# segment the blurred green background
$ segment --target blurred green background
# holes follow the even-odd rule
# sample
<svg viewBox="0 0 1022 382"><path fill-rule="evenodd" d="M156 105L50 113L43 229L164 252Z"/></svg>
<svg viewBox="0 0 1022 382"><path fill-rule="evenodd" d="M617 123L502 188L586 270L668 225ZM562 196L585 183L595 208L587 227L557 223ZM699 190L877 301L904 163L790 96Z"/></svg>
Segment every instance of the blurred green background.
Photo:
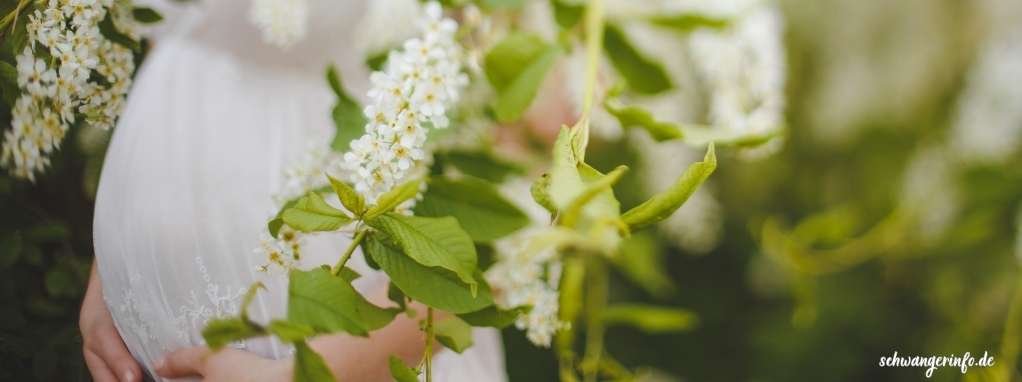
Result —
<svg viewBox="0 0 1022 382"><path fill-rule="evenodd" d="M749 161L736 151L720 150L720 165L711 180L720 209L720 240L710 252L699 254L674 245L667 232L637 236L630 242L662 259L668 280L646 280L653 284L672 283L672 292L653 294L616 273L612 281L611 300L655 302L689 309L699 316L699 326L682 334L652 335L626 328L612 328L607 337L609 353L626 366L648 369L651 380L729 381L849 380L924 380L922 368L878 368L879 359L896 351L903 355L936 355L991 352L1004 374L975 368L964 376L951 367L937 370L934 381L1018 379L1020 368L1015 354L1022 338L1005 330L1019 330L1022 318L1009 315L1019 284L1019 213L1022 200L1022 151L1015 147L994 159L974 160L960 152L962 109L986 51L1002 49L986 43L1002 24L1022 23L1001 13L1019 12L1013 1L909 0L901 1L791 0L779 3L786 21L788 132L782 149L770 156ZM92 205L108 133L74 128L50 169L33 184L0 175L0 380L89 381L81 356L77 314L92 257ZM554 354L530 345L519 331L506 330L507 369L512 381L555 381ZM598 164L632 163L636 154L611 143L594 143L591 157ZM641 179L631 173L619 190L625 209L641 200ZM1022 87L1021 66L1002 82L1005 87ZM1018 99L1001 106L1018 115ZM1014 119L1015 126L1002 133L1019 135L1021 121ZM1022 49L1022 34L1016 33L1015 50ZM9 110L0 110L0 119L9 120Z"/></svg>

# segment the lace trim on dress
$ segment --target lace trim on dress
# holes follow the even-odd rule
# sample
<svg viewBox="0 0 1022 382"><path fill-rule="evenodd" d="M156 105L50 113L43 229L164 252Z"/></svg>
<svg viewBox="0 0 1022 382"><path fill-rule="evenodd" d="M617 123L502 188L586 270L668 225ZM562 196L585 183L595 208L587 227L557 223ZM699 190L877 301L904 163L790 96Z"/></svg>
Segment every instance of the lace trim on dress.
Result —
<svg viewBox="0 0 1022 382"><path fill-rule="evenodd" d="M202 329L210 319L229 316L237 314L246 288L236 285L227 285L216 282L210 275L202 256L195 256L195 265L205 284L202 289L192 289L188 291L186 300L177 307L177 312L171 312L174 333L181 344L205 344L201 334ZM139 299L134 290L141 288L142 278L138 272L129 275L128 288L124 288L119 303L110 304L108 298L108 305L117 311L123 329L132 331L137 337L157 344L160 337L155 324L167 319L155 300ZM244 343L233 343L231 347L245 349ZM164 342L163 351L169 350L168 344Z"/></svg>

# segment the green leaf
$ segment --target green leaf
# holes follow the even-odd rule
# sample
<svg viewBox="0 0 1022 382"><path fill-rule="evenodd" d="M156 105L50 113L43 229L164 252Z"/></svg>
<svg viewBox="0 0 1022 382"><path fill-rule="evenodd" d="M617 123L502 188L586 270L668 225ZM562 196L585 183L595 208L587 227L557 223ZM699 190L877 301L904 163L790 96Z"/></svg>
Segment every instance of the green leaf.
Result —
<svg viewBox="0 0 1022 382"><path fill-rule="evenodd" d="M549 173L545 173L535 180L530 188L530 193L534 201L552 214L556 214L558 209L554 203L549 193L551 175Z"/></svg>
<svg viewBox="0 0 1022 382"><path fill-rule="evenodd" d="M477 3L482 7L486 9L514 9L521 8L525 4L525 0L476 0Z"/></svg>
<svg viewBox="0 0 1022 382"><path fill-rule="evenodd" d="M20 93L17 81L17 71L16 67L5 61L0 61L0 93L2 93L4 98L4 102L9 105L13 105Z"/></svg>
<svg viewBox="0 0 1022 382"><path fill-rule="evenodd" d="M381 267L395 285L407 296L428 306L456 314L477 311L493 304L489 289L478 272L474 276L480 287L474 296L470 288L451 272L438 268L424 266L401 253L397 246L376 232L367 236L363 249L370 259Z"/></svg>
<svg viewBox="0 0 1022 382"><path fill-rule="evenodd" d="M622 165L606 175L599 174L599 172L587 166L585 172L592 180L587 182L586 187L578 196L569 203L561 217L561 222L565 225L571 227L575 225L584 208L600 195L604 196L602 201L605 206L609 207L607 212L600 214L609 217L616 217L619 213L619 204L613 195L611 187L619 180L628 169L628 167Z"/></svg>
<svg viewBox="0 0 1022 382"><path fill-rule="evenodd" d="M367 122L360 104L353 98L346 93L343 87L340 76L337 70L333 65L329 65L326 72L327 81L335 94L338 98L332 110L332 116L336 130L335 135L331 143L331 147L334 151L343 152L348 150L350 142L364 134L365 130L365 126Z"/></svg>
<svg viewBox="0 0 1022 382"><path fill-rule="evenodd" d="M0 241L0 270L7 268L17 263L21 255L22 249L22 238L19 232L15 231L5 235Z"/></svg>
<svg viewBox="0 0 1022 382"><path fill-rule="evenodd" d="M280 230L284 224L282 216L285 211L295 206L300 198L296 198L285 203L278 212L274 218L270 220L267 224L267 229L273 238L277 238Z"/></svg>
<svg viewBox="0 0 1022 382"><path fill-rule="evenodd" d="M661 298L667 297L675 292L676 288L670 278L665 271L665 267L662 259L664 250L659 246L654 234L644 231L630 236L621 243L617 255L611 257L612 262L621 272L628 279L639 286L652 295Z"/></svg>
<svg viewBox="0 0 1022 382"><path fill-rule="evenodd" d="M341 278L350 283L362 276L358 272L350 268L351 267L344 266L340 271L338 275Z"/></svg>
<svg viewBox="0 0 1022 382"><path fill-rule="evenodd" d="M407 296L393 283L388 284L388 299L397 304L402 311L407 311Z"/></svg>
<svg viewBox="0 0 1022 382"><path fill-rule="evenodd" d="M670 89L673 85L662 65L644 56L630 43L622 30L614 24L607 24L604 33L604 48L612 64L627 82L630 89L643 94L655 94Z"/></svg>
<svg viewBox="0 0 1022 382"><path fill-rule="evenodd" d="M308 326L320 333L346 332L353 335L366 336L368 332L382 327L389 323L397 313L397 309L384 309L371 304L361 295L343 278L331 275L329 270L322 268L316 268L308 271L293 270L290 274L289 297L287 318L291 323Z"/></svg>
<svg viewBox="0 0 1022 382"><path fill-rule="evenodd" d="M340 76L335 65L331 63L327 65L325 74L328 84L335 95L341 98L349 97L344 89Z"/></svg>
<svg viewBox="0 0 1022 382"><path fill-rule="evenodd" d="M698 322L698 317L693 313L687 310L676 308L670 308L637 304L621 304L608 306L603 312L602 316L605 323L609 325L629 325L653 334L683 331L693 328Z"/></svg>
<svg viewBox="0 0 1022 382"><path fill-rule="evenodd" d="M452 316L435 324L435 329L436 339L447 348L459 354L473 345L472 328L469 324L456 316Z"/></svg>
<svg viewBox="0 0 1022 382"><path fill-rule="evenodd" d="M576 151L573 147L574 135L576 135L576 129L562 128L554 144L553 153L553 165L550 171L549 184L545 193L558 211L562 210L585 189L585 185L578 170L578 166L581 161L577 156Z"/></svg>
<svg viewBox="0 0 1022 382"><path fill-rule="evenodd" d="M451 217L438 218L410 216L388 213L367 222L369 225L383 232L395 242L404 254L426 267L439 267L454 272L465 283L475 289L477 282L473 277L477 264L477 255L471 237L461 227L456 219Z"/></svg>
<svg viewBox="0 0 1022 382"><path fill-rule="evenodd" d="M364 198L359 194L350 186L346 183L327 175L332 188L340 200L343 206L357 216L361 216L365 211L366 206Z"/></svg>
<svg viewBox="0 0 1022 382"><path fill-rule="evenodd" d="M585 188L579 196L569 204L564 213L569 213L576 202L584 202L583 212L584 212L594 219L610 219L617 220L620 216L620 204L614 195L611 186L616 183L619 179L628 170L627 166L619 166L610 173L605 175L588 165L583 163L579 167L579 173L584 183ZM591 198L586 194L591 192L595 194L588 203L581 198Z"/></svg>
<svg viewBox="0 0 1022 382"><path fill-rule="evenodd" d="M391 355L388 360L389 367L391 375L396 382L418 382L418 371L407 366L401 359Z"/></svg>
<svg viewBox="0 0 1022 382"><path fill-rule="evenodd" d="M111 13L108 11L106 16L98 25L102 36L113 42L128 48L137 53L141 51L141 47L140 43L129 36L119 31L113 23Z"/></svg>
<svg viewBox="0 0 1022 382"><path fill-rule="evenodd" d="M299 231L306 232L313 232L334 231L346 225L352 221L344 212L331 206L316 192L311 192L297 201L294 206L283 211L281 218L284 223L293 228Z"/></svg>
<svg viewBox="0 0 1022 382"><path fill-rule="evenodd" d="M720 127L692 124L680 124L658 120L647 110L641 107L633 105L626 106L614 97L610 95L604 102L604 107L608 112L616 117L623 128L628 129L637 127L646 130L654 140L659 142L678 139L690 145L697 146L703 146L713 142L718 145L741 146L756 146L771 140L779 135L781 131L780 127L761 132L755 132L741 131L725 127Z"/></svg>
<svg viewBox="0 0 1022 382"><path fill-rule="evenodd" d="M504 160L495 156L491 153L484 151L448 151L435 154L435 159L439 165L450 165L465 174L494 182L501 182L511 175L523 174L525 171L521 166Z"/></svg>
<svg viewBox="0 0 1022 382"><path fill-rule="evenodd" d="M584 6L581 2L577 2L562 0L552 0L550 1L554 14L555 20L562 29L569 29L575 26L580 21L584 11Z"/></svg>
<svg viewBox="0 0 1022 382"><path fill-rule="evenodd" d="M305 342L295 342L295 350L294 373L293 378L294 382L335 382L337 380L326 365L322 357L311 349Z"/></svg>
<svg viewBox="0 0 1022 382"><path fill-rule="evenodd" d="M645 129L650 135L655 140L659 142L669 140L678 139L683 137L682 128L675 124L656 120L649 111L637 106L626 106L612 97L608 97L604 103L605 108L608 112L616 117L623 128L627 129L637 127Z"/></svg>
<svg viewBox="0 0 1022 382"><path fill-rule="evenodd" d="M391 211L405 201L414 197L418 194L422 180L418 179L414 179L400 185L381 195L374 205L365 213L364 220L370 220L378 216Z"/></svg>
<svg viewBox="0 0 1022 382"><path fill-rule="evenodd" d="M369 69L373 71L378 71L382 70L388 58L391 49L386 49L379 52L367 56L364 62Z"/></svg>
<svg viewBox="0 0 1022 382"><path fill-rule="evenodd" d="M650 22L655 25L672 29L679 32L687 33L700 28L714 29L719 30L729 27L731 23L729 19L694 13L680 13L671 15L658 15L650 18Z"/></svg>
<svg viewBox="0 0 1022 382"><path fill-rule="evenodd" d="M519 315L527 313L532 308L526 307L515 308L510 310L502 310L493 305L484 309L474 312L467 313L456 315L470 325L478 327L492 327L502 329L513 324Z"/></svg>
<svg viewBox="0 0 1022 382"><path fill-rule="evenodd" d="M414 210L416 216L436 217L453 216L475 242L487 243L525 227L530 221L529 217L512 204L504 199L497 189L487 182L470 178L451 180L443 178L433 178L422 201L418 202Z"/></svg>
<svg viewBox="0 0 1022 382"><path fill-rule="evenodd" d="M261 336L266 334L262 328L247 320L237 317L236 318L216 319L210 320L206 325L202 331L202 335L206 342L207 346L214 350L221 348L230 343L250 338Z"/></svg>
<svg viewBox="0 0 1022 382"><path fill-rule="evenodd" d="M544 79L561 52L559 47L548 44L537 35L517 32L508 36L487 53L485 59L485 68L487 77L497 92L497 99L493 107L497 120L501 122L511 122L517 120L533 101Z"/></svg>
<svg viewBox="0 0 1022 382"><path fill-rule="evenodd" d="M46 272L44 282L47 293L51 296L56 297L76 297L84 290L72 271L68 267L59 265L50 269Z"/></svg>
<svg viewBox="0 0 1022 382"><path fill-rule="evenodd" d="M158 12L151 8L147 7L134 7L132 10L133 17L139 22L145 24L150 24L159 22L163 20L163 17Z"/></svg>
<svg viewBox="0 0 1022 382"><path fill-rule="evenodd" d="M540 56L550 46L539 35L520 32L509 35L491 49L484 58L484 67L487 78L491 85L498 91L505 89L519 76L526 66Z"/></svg>
<svg viewBox="0 0 1022 382"><path fill-rule="evenodd" d="M64 224L60 222L48 222L34 226L26 232L26 239L29 241L38 243L43 242L58 242L67 240L70 236L69 228Z"/></svg>
<svg viewBox="0 0 1022 382"><path fill-rule="evenodd" d="M22 7L21 15L14 18L6 31L2 32L2 39L0 39L0 59L13 63L16 62L15 56L21 53L28 42L27 29L26 25L29 20L28 13L32 12L34 7L30 6ZM12 13L18 2L5 1L0 3L0 14L7 15Z"/></svg>
<svg viewBox="0 0 1022 382"><path fill-rule="evenodd" d="M549 182L545 192L541 190L533 190L542 197L544 193L563 216L558 217L560 224L568 223L586 236L589 246L596 250L610 253L616 247L627 227L620 221L620 205L610 188L601 186L602 181L613 183L614 179L606 179L603 174L583 162L587 142L585 138L588 134L588 121L582 120L570 129L563 128L554 145L553 154L553 166L550 171ZM593 193L586 196L588 190ZM576 210L581 206L581 211Z"/></svg>
<svg viewBox="0 0 1022 382"><path fill-rule="evenodd" d="M250 286L244 295L242 299L242 303L239 310L241 318L246 321L249 319L248 312L247 313L249 307L254 300L259 289L266 289L264 284L260 282L256 282Z"/></svg>
<svg viewBox="0 0 1022 382"><path fill-rule="evenodd" d="M626 212L622 217L623 221L634 230L667 218L677 210L714 171L716 167L716 160L713 144L710 144L703 161L692 164L678 179L672 186L639 205Z"/></svg>
<svg viewBox="0 0 1022 382"><path fill-rule="evenodd" d="M284 320L274 320L269 323L267 329L268 331L286 343L293 343L302 341L317 334L314 329L306 325L297 324Z"/></svg>
<svg viewBox="0 0 1022 382"><path fill-rule="evenodd" d="M743 147L754 147L770 141L781 135L783 125L779 125L773 128L762 131L742 131L726 127L712 127L693 125L689 125L684 131L685 138L682 140L692 146L703 146L711 143L717 145Z"/></svg>

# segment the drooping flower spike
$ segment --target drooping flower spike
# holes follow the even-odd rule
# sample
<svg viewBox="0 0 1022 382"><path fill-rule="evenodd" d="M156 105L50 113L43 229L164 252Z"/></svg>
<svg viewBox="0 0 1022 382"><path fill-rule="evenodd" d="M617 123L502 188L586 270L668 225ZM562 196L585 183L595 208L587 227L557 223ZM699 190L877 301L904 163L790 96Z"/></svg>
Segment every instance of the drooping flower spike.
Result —
<svg viewBox="0 0 1022 382"><path fill-rule="evenodd" d="M424 17L418 23L423 35L406 41L400 49L389 54L384 70L373 73L370 77L372 86L368 93L371 102L364 109L367 122L364 135L350 143L351 150L344 155L343 167L350 172L350 180L358 191L371 203L388 190L407 180L413 169L426 158L423 147L427 139L428 127L445 128L450 124L446 114L450 106L457 101L462 88L467 84L467 77L461 71L462 50L453 37L458 27L456 22L443 16L442 9L438 3L432 2L425 5Z"/></svg>

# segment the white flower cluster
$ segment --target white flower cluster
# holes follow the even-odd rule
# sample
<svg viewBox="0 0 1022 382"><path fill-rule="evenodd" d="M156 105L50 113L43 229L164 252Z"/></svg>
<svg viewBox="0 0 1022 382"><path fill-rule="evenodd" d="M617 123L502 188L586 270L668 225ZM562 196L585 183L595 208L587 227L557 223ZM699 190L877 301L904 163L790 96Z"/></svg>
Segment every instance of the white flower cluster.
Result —
<svg viewBox="0 0 1022 382"><path fill-rule="evenodd" d="M370 78L372 86L368 93L371 100L364 110L368 122L365 127L366 134L351 142L351 150L344 155L343 167L351 173L351 180L358 192L364 195L369 203L374 203L379 196L407 179L412 170L426 157L423 148L427 135L427 124L437 128L446 128L449 122L446 116L447 108L458 100L460 91L467 83L467 78L461 71L461 49L453 38L458 26L455 21L443 17L442 9L438 3L432 2L425 5L425 16L418 24L424 36L405 41L402 50L390 52L384 71L373 72Z"/></svg>
<svg viewBox="0 0 1022 382"><path fill-rule="evenodd" d="M308 192L329 185L324 172L330 173L329 169L335 165L338 155L333 153L328 146L324 145L324 142L329 142L328 138L309 139L306 148L296 162L284 169L283 174L283 183L278 191L273 196L275 204L279 208L289 201L304 195Z"/></svg>
<svg viewBox="0 0 1022 382"><path fill-rule="evenodd" d="M967 84L959 101L956 118L952 131L951 147L962 159L970 162L1003 163L1022 148L1022 88L1017 81L1022 77L1022 19L1018 22L996 29L984 44L982 51L974 67L968 75Z"/></svg>
<svg viewBox="0 0 1022 382"><path fill-rule="evenodd" d="M274 238L267 233L263 233L259 245L254 251L255 252L266 256L268 263L258 266L257 270L261 272L269 272L273 265L279 267L285 276L290 270L301 267L302 253L302 246L304 242L305 235L284 224L278 233L278 237Z"/></svg>
<svg viewBox="0 0 1022 382"><path fill-rule="evenodd" d="M306 33L307 26L308 8L307 0L253 0L249 15L250 21L258 27L262 33L263 41L282 48L286 48L303 39Z"/></svg>
<svg viewBox="0 0 1022 382"><path fill-rule="evenodd" d="M99 23L109 14L116 28L126 36L137 38L130 2L107 0L49 0L43 9L29 15L27 25L28 45L17 58L17 82L23 93L17 100L12 111L12 128L5 133L0 158L0 165L10 170L13 175L35 181L35 173L42 172L49 163L48 155L58 148L70 126L76 122L76 115L81 115L87 124L104 129L111 128L123 108L125 95L130 87L134 70L134 58L130 49L107 40L100 33ZM102 77L103 82L94 81L94 73Z"/></svg>
<svg viewBox="0 0 1022 382"><path fill-rule="evenodd" d="M732 27L724 32L705 30L694 31L690 42L696 65L712 91L710 105L711 121L720 127L753 133L763 133L779 127L783 124L785 101L784 93L785 71L784 52L781 40L782 36L781 16L778 10L769 6L758 6L740 17Z"/></svg>
<svg viewBox="0 0 1022 382"><path fill-rule="evenodd" d="M494 291L495 302L502 310L523 307L532 308L518 317L515 324L518 329L526 331L527 339L539 346L548 347L555 333L559 330L566 328L567 324L558 319L559 298L558 287L562 266L556 252L557 242L543 235L550 232L549 227L538 227L522 230L495 243L497 260L485 274L486 280Z"/></svg>

